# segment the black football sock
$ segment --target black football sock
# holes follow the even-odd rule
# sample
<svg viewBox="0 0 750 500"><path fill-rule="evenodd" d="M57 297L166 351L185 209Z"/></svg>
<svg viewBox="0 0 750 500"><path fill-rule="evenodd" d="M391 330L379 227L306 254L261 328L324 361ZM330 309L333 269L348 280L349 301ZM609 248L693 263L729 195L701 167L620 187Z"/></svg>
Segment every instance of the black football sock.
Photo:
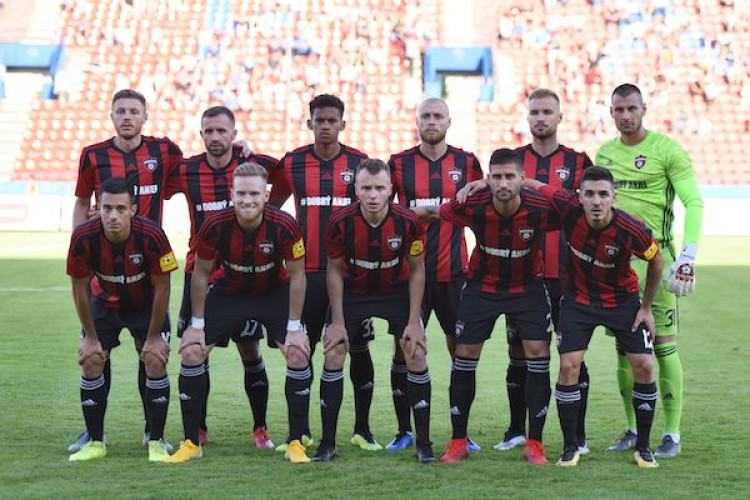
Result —
<svg viewBox="0 0 750 500"><path fill-rule="evenodd" d="M580 407L580 391L577 383L573 385L556 385L555 393L560 423L564 439L564 448L567 449L573 447L577 449L578 445L577 440L577 429L578 415Z"/></svg>
<svg viewBox="0 0 750 500"><path fill-rule="evenodd" d="M244 369L245 373L244 378L244 383L245 391L249 401L254 420L254 429L261 427L266 428L266 418L269 393L269 387L267 375L263 359L260 358L253 361L243 361Z"/></svg>
<svg viewBox="0 0 750 500"><path fill-rule="evenodd" d="M510 421L508 433L512 435L525 435L527 410L526 407L526 388L527 368L525 359L510 358L506 376L506 385L509 402L510 412Z"/></svg>
<svg viewBox="0 0 750 500"><path fill-rule="evenodd" d="M467 437L467 429L470 410L475 396L476 384L476 370L479 360L459 357L457 356L454 360L452 366L449 392L450 402L450 409L452 428L452 439L458 439Z"/></svg>
<svg viewBox="0 0 750 500"><path fill-rule="evenodd" d="M106 412L109 390L110 392L111 380L111 364L110 359L108 354L104 366L102 375L104 376L105 386L105 398L103 403L104 411Z"/></svg>
<svg viewBox="0 0 750 500"><path fill-rule="evenodd" d="M289 434L289 440L301 440L302 435L305 430L304 428L308 420L310 397L310 389L312 381L310 368L306 367L301 369L287 367L285 386L285 392L288 408Z"/></svg>
<svg viewBox="0 0 750 500"><path fill-rule="evenodd" d="M146 383L147 377L144 362L139 359L138 380L138 388L141 399L144 416L144 433L150 433L150 428L148 416L148 408L146 396Z"/></svg>
<svg viewBox="0 0 750 500"><path fill-rule="evenodd" d="M320 400L322 427L323 428L321 441L321 445L334 447L336 440L337 422L343 397L343 369L333 370L329 370L324 367L321 375L320 392Z"/></svg>
<svg viewBox="0 0 750 500"><path fill-rule="evenodd" d="M193 366L182 365L180 369L179 382L179 393L185 439L189 439L194 445L199 445L199 432L203 406L206 396L206 376L205 367L202 362L201 364Z"/></svg>
<svg viewBox="0 0 750 500"><path fill-rule="evenodd" d="M374 368L369 349L366 344L363 348L352 348L349 353L350 355L350 376L353 387L355 407L355 421L354 432L364 435L370 434L369 417L371 404L373 399L374 379Z"/></svg>
<svg viewBox="0 0 750 500"><path fill-rule="evenodd" d="M210 380L209 362L209 358L207 357L204 363L205 368L206 384L206 395L205 399L203 403L201 420L200 425L200 429L207 430L207 421L206 423L207 415L207 404L210 392L211 385Z"/></svg>
<svg viewBox="0 0 750 500"><path fill-rule="evenodd" d="M585 363L586 362L582 362L580 368L579 383L581 395L581 401L577 431L577 441L580 446L584 445L586 441L585 423L590 382L589 372Z"/></svg>
<svg viewBox="0 0 750 500"><path fill-rule="evenodd" d="M638 450L643 450L649 447L649 441L650 433L653 422L658 396L656 382L646 384L634 383L632 394L633 406L636 417L637 439L635 448Z"/></svg>
<svg viewBox="0 0 750 500"><path fill-rule="evenodd" d="M103 441L103 433L104 417L106 406L106 396L105 379L103 374L95 378L89 379L81 376L80 381L80 397L84 419L90 440L99 441Z"/></svg>
<svg viewBox="0 0 750 500"><path fill-rule="evenodd" d="M529 439L534 440L541 441L544 427L549 409L549 404L551 393L549 371L550 357L527 359L527 368L526 397L528 408L529 433L528 435Z"/></svg>
<svg viewBox="0 0 750 500"><path fill-rule="evenodd" d="M407 432L412 430L411 423L411 409L409 403L408 393L407 372L405 361L393 359L391 369L391 381L392 397L398 424L398 428L399 432Z"/></svg>
<svg viewBox="0 0 750 500"><path fill-rule="evenodd" d="M150 430L150 440L159 441L163 436L169 404L170 394L170 381L168 375L157 379L147 378L146 383L146 398L147 412Z"/></svg>
<svg viewBox="0 0 750 500"><path fill-rule="evenodd" d="M409 401L414 417L414 425L416 433L416 440L417 446L423 446L431 444L429 433L430 429L431 378L427 368L422 372L414 372L409 370L407 374L408 390Z"/></svg>

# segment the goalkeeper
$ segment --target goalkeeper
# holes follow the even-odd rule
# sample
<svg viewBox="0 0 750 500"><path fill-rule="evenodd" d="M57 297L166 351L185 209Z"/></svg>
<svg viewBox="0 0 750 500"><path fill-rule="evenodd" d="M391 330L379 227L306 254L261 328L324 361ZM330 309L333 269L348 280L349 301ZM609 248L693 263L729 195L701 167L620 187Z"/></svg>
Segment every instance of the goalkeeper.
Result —
<svg viewBox="0 0 750 500"><path fill-rule="evenodd" d="M602 145L596 156L595 164L608 168L612 173L615 180L618 207L642 219L652 231L663 253L665 273L653 304L656 332L654 351L659 365L659 384L665 415L665 432L655 455L662 458L675 457L680 451L680 420L682 411L683 373L675 339L679 328L678 296L690 295L696 289L695 262L700 234L703 206L691 160L685 149L674 140L666 136L644 128L643 121L646 109L640 89L632 84L622 84L612 92L610 111L620 135ZM634 447L636 439L636 417L631 402L633 375L625 354L618 349L617 378L627 417L627 429L609 451L625 451ZM679 257L675 258L673 231L675 194L686 208L683 246ZM639 274L641 290L645 286L646 266L640 261L634 261L631 266Z"/></svg>

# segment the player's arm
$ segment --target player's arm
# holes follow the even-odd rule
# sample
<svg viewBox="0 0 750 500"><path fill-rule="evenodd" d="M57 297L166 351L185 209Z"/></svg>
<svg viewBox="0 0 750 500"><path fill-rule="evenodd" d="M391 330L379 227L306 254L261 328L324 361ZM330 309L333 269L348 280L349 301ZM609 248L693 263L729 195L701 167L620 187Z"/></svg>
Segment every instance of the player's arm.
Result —
<svg viewBox="0 0 750 500"><path fill-rule="evenodd" d="M690 295L695 289L696 284L695 275L695 264L700 236L703 213L703 204L696 178L692 175L686 178L673 182L676 194L685 207L684 240L682 250L678 258L666 271L663 276L664 280L669 282L670 290L679 296Z"/></svg>
<svg viewBox="0 0 750 500"><path fill-rule="evenodd" d="M467 183L456 193L455 200L459 203L465 203L468 198L472 195L484 189L490 187L486 179L479 179Z"/></svg>
<svg viewBox="0 0 750 500"><path fill-rule="evenodd" d="M424 261L424 252L422 251L417 255L412 255L411 251L407 257L410 271L408 284L410 305L409 312L409 318L401 339L402 348L406 356L415 359L419 349L426 355L426 341L421 318L421 308L424 292L426 276ZM421 240L416 240L414 244L422 244Z"/></svg>
<svg viewBox="0 0 750 500"><path fill-rule="evenodd" d="M97 216L99 213L98 209L90 207L90 196L88 197L76 197L75 203L73 209L72 227L74 228L93 217Z"/></svg>
<svg viewBox="0 0 750 500"><path fill-rule="evenodd" d="M147 337L141 351L141 358L145 361L146 355L154 355L161 363L166 364L169 356L169 346L164 338L161 337L162 328L164 324L169 304L170 292L170 272L162 274L151 274L151 280L153 291L153 298L151 316L147 333Z"/></svg>
<svg viewBox="0 0 750 500"><path fill-rule="evenodd" d="M528 177L524 177L521 183L522 186L536 191L540 191L542 187L548 185L533 178Z"/></svg>
<svg viewBox="0 0 750 500"><path fill-rule="evenodd" d="M205 304L208 288L210 274L214 266L214 259L204 259L196 256L193 273L191 280L191 298L192 316L190 324L183 334L180 345L180 352L186 347L193 344L199 345L204 354L206 350L205 341Z"/></svg>
<svg viewBox="0 0 750 500"><path fill-rule="evenodd" d="M329 255L327 260L326 279L326 283L331 311L331 323L327 326L324 341L324 348L326 352L340 344L344 344L348 347L348 339L345 327L343 308L344 281L343 278L343 256L334 258Z"/></svg>
<svg viewBox="0 0 750 500"><path fill-rule="evenodd" d="M91 314L88 290L90 277L71 277L73 299L79 320L83 329L84 335L81 339L78 354L78 363L83 364L90 356L99 356L103 362L105 355L98 338L93 318Z"/></svg>
<svg viewBox="0 0 750 500"><path fill-rule="evenodd" d="M651 340L653 341L656 329L652 309L652 305L659 285L660 279L664 265L664 260L658 247L654 241L644 254L645 258L648 262L646 282L643 294L641 300L641 304L631 329L635 331L641 323L644 323L650 334Z"/></svg>
<svg viewBox="0 0 750 500"><path fill-rule="evenodd" d="M278 163L277 171L273 175L274 180L268 202L269 204L281 208L292 194L292 190L288 180L287 179L284 170L287 166L287 157L283 157Z"/></svg>
<svg viewBox="0 0 750 500"><path fill-rule="evenodd" d="M421 222L432 222L440 220L440 206L424 206L420 207L416 207L410 208L417 216Z"/></svg>
<svg viewBox="0 0 750 500"><path fill-rule="evenodd" d="M287 331L286 339L283 348L285 350L291 347L298 348L308 360L310 356L310 348L306 333L301 324L301 319L305 298L306 288L305 257L294 260L286 260L285 264L290 277L289 304Z"/></svg>

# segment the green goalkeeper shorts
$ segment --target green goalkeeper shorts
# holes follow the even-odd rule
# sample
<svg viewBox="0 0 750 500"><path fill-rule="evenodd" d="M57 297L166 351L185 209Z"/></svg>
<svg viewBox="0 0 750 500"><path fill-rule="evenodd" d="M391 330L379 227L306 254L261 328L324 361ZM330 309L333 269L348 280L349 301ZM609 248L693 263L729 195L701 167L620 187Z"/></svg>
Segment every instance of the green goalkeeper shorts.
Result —
<svg viewBox="0 0 750 500"><path fill-rule="evenodd" d="M656 328L656 336L668 336L677 334L679 327L679 312L677 298L675 294L669 290L669 282L660 279L659 285L654 300L652 307ZM631 260L631 266L638 276L640 289L642 294L645 286L648 264L648 262L640 259L635 258ZM674 261L674 249L661 247L661 252L664 262L663 273L671 266ZM607 331L608 336L612 332Z"/></svg>

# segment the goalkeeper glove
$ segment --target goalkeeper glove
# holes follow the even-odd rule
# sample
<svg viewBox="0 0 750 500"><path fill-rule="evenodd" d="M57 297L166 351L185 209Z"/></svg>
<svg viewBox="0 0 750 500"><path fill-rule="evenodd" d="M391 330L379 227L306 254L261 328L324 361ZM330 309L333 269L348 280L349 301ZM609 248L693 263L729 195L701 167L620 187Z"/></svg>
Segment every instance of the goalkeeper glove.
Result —
<svg viewBox="0 0 750 500"><path fill-rule="evenodd" d="M669 282L669 289L678 296L686 296L690 294L694 291L696 286L695 269L695 259L697 254L698 244L692 243L685 243L679 257L669 268L664 274L663 279Z"/></svg>

